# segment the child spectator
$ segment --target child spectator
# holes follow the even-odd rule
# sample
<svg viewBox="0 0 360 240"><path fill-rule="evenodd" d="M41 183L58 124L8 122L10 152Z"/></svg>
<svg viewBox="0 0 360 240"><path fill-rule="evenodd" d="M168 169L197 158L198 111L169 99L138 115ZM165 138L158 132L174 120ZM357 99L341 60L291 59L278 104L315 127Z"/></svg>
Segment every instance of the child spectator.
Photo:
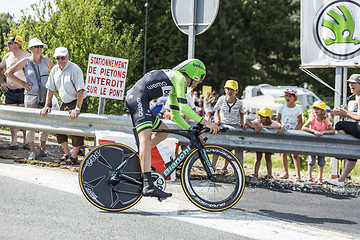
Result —
<svg viewBox="0 0 360 240"><path fill-rule="evenodd" d="M261 130L261 128L278 129L279 129L278 134L279 135L283 135L285 128L284 126L279 123L275 121L271 120L272 114L273 116L273 111L267 107L263 107L257 112L258 114L257 119L253 121L247 121L245 125L244 124L244 129L247 129L249 127L254 128L255 132L255 134L259 134ZM272 174L272 164L271 155L273 155L273 153L265 153L265 157L267 170L267 178L271 180L275 180L275 179ZM261 152L256 152L256 157L254 167L254 174L251 175L252 178L254 178L258 179L259 175L259 170L263 153Z"/></svg>
<svg viewBox="0 0 360 240"><path fill-rule="evenodd" d="M215 110L214 123L218 124L228 124L241 125L243 124L244 112L242 101L237 98L236 95L238 92L238 82L234 80L227 80L224 87L225 95L221 96L216 103L214 108ZM225 160L223 168L220 170L220 174L224 175L228 172L227 167L229 163ZM215 154L212 161L212 165L215 170L216 164L219 156Z"/></svg>
<svg viewBox="0 0 360 240"><path fill-rule="evenodd" d="M324 134L335 134L335 130L326 115L326 104L321 101L315 101L312 106L312 112L308 120L302 128L302 130L313 133L317 136L321 136ZM316 160L316 156L309 155L308 162L308 170L309 180L310 184L316 184L312 177L312 173ZM325 157L321 156L317 156L318 162L319 176L317 184L322 185L323 183L323 170L325 163Z"/></svg>
<svg viewBox="0 0 360 240"><path fill-rule="evenodd" d="M299 130L302 126L303 122L302 121L302 109L296 105L297 95L297 91L294 89L288 89L284 91L285 95L286 104L281 106L279 109L276 121L280 123L284 126L286 130ZM293 154L292 156L295 168L296 174L296 181L301 182L302 180L300 174L300 160L299 155ZM283 168L285 173L280 176L281 179L289 179L288 165L288 161L287 154L282 154L282 160Z"/></svg>
<svg viewBox="0 0 360 240"><path fill-rule="evenodd" d="M214 101L215 101L214 97L213 97L211 92L206 92L206 94L204 100L204 104L205 118L207 121L211 121L210 120L212 116L213 110L212 111L212 106L211 106Z"/></svg>

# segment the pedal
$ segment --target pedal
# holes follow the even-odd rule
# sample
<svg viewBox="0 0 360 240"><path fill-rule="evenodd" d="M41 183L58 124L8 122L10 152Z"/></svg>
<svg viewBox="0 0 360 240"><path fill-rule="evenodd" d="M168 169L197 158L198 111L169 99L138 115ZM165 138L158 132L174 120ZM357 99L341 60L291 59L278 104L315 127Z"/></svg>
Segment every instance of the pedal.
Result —
<svg viewBox="0 0 360 240"><path fill-rule="evenodd" d="M158 197L158 201L161 202L164 200L168 199L166 198L164 198Z"/></svg>

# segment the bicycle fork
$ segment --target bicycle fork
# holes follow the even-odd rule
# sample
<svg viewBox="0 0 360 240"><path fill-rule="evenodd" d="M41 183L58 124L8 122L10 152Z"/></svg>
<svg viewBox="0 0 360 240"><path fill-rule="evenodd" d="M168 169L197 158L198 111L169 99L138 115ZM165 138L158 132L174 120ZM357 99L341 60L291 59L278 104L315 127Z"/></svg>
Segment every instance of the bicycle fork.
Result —
<svg viewBox="0 0 360 240"><path fill-rule="evenodd" d="M198 150L199 152L200 158L204 166L206 172L210 180L216 178L215 170L214 169L211 164L211 162L205 149L204 146L198 146Z"/></svg>

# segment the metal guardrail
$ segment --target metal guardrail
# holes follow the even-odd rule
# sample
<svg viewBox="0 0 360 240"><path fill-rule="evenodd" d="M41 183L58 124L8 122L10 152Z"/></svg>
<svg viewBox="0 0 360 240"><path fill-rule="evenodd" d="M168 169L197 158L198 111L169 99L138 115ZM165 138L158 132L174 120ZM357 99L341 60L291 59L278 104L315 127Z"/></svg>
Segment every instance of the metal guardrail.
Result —
<svg viewBox="0 0 360 240"><path fill-rule="evenodd" d="M215 136L209 136L208 144L216 144L230 149L241 150L247 150L263 152L286 153L295 153L305 155L314 155L341 158L360 158L360 140L349 135L338 134L334 135L325 135L318 137L311 133L300 131L285 131L284 135L280 136L276 134L277 130L273 129L262 129L261 134L255 134L252 129L243 130L239 127L228 126L231 128L225 133L220 133ZM132 133L132 124L129 116L118 116L81 113L76 120L71 120L68 113L63 111L52 111L46 118L39 115L40 109L25 108L0 105L0 126L14 127L23 129L38 130L54 133L94 137L96 130L100 130L118 131L128 133ZM169 128L178 128L178 126L170 121L165 121ZM188 142L185 138L173 135L182 142Z"/></svg>

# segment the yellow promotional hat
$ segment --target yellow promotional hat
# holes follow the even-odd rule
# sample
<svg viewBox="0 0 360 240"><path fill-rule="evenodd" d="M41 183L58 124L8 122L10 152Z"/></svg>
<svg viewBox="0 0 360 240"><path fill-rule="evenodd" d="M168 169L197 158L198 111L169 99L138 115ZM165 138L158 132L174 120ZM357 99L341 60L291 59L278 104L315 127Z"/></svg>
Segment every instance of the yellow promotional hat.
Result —
<svg viewBox="0 0 360 240"><path fill-rule="evenodd" d="M273 114L273 111L267 107L261 107L263 108L259 109L259 111L257 111L258 114L264 117L268 117L271 118Z"/></svg>
<svg viewBox="0 0 360 240"><path fill-rule="evenodd" d="M21 37L17 35L10 37L10 40L9 38L8 43L13 42L20 43L18 44L23 44L23 41Z"/></svg>
<svg viewBox="0 0 360 240"><path fill-rule="evenodd" d="M237 89L238 91L238 82L234 80L227 80L225 84L224 88L229 88L236 91Z"/></svg>
<svg viewBox="0 0 360 240"><path fill-rule="evenodd" d="M314 107L324 110L326 110L326 104L322 101L315 101L312 106L314 109Z"/></svg>

